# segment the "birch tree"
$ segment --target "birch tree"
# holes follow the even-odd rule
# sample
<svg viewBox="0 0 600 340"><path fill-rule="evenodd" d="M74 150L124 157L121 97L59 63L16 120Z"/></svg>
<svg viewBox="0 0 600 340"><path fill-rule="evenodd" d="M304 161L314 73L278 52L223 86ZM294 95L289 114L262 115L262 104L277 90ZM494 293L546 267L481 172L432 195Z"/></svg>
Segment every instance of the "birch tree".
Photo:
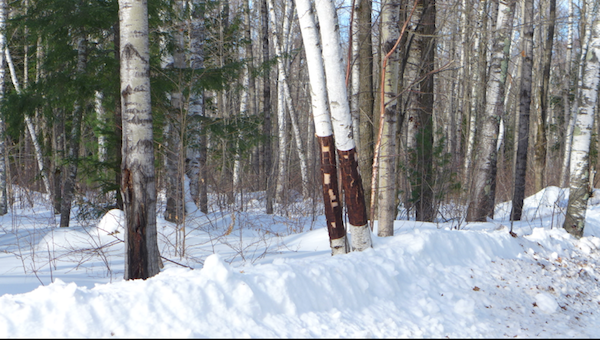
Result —
<svg viewBox="0 0 600 340"><path fill-rule="evenodd" d="M7 150L6 145L5 127L4 114L0 114L0 215L5 215L8 211L8 209L6 167L6 154ZM7 9L7 4L6 0L0 0L0 97L0 101L4 99L5 86L4 88L5 80L5 62L4 53L1 52L5 50L6 38L4 33L6 29Z"/></svg>
<svg viewBox="0 0 600 340"><path fill-rule="evenodd" d="M344 63L341 51L340 35L336 10L333 2L329 0L322 0L315 3L320 26L320 34L323 47L323 59L326 78L326 84L336 146L340 163L345 200L347 207L349 228L352 235L352 245L353 249L361 251L371 247L371 241L370 230L367 224L367 216L361 177L358 171L358 157L353 136L352 120L348 103L348 98L345 83Z"/></svg>
<svg viewBox="0 0 600 340"><path fill-rule="evenodd" d="M532 89L533 49L533 37L534 33L533 18L533 4L528 1L523 1L523 12L522 44L521 81L520 88L519 119L518 144L516 157L514 190L512 202L511 220L516 221L521 219L523 204L525 193L525 180L527 164L527 154L529 134L529 129Z"/></svg>
<svg viewBox="0 0 600 340"><path fill-rule="evenodd" d="M578 238L582 237L584 232L587 203L590 196L589 177L589 154L594 122L594 109L597 103L598 85L600 81L600 20L595 12L591 19L586 26L586 36L590 35L590 42L585 57L586 61L578 98L578 107L574 132L570 164L570 193L568 206L563 227L571 234Z"/></svg>
<svg viewBox="0 0 600 340"><path fill-rule="evenodd" d="M334 149L335 145L330 110L328 103L327 90L318 29L316 25L311 5L309 0L296 0L296 4L302 37L307 58L307 66L310 80L311 100L315 132L319 146L321 164L320 168L324 208L332 255L344 254L348 252L346 233L342 218L342 204L338 186L337 163Z"/></svg>
<svg viewBox="0 0 600 340"><path fill-rule="evenodd" d="M379 156L380 160L378 194L378 236L393 236L393 223L397 214L397 207L396 203L397 195L396 165L397 161L396 138L397 131L398 107L397 93L398 87L399 53L396 48L396 43L400 36L400 30L398 26L400 10L400 2L393 0L389 0L382 5L382 57L389 56L385 70L382 93L382 105L384 112L383 119L379 123L383 125Z"/></svg>
<svg viewBox="0 0 600 340"><path fill-rule="evenodd" d="M481 128L478 133L478 156L475 165L471 190L471 200L468 207L467 216L467 221L485 221L487 216L493 216L494 207L497 165L497 141L499 133L499 125L503 112L504 91L507 68L502 69L502 64L505 57L505 47L508 43L510 35L509 27L512 23L514 8L509 7L507 3L502 2L497 17L497 31L494 39L490 72L486 93L486 109L480 112Z"/></svg>
<svg viewBox="0 0 600 340"><path fill-rule="evenodd" d="M150 96L148 22L147 1L119 0L120 40L120 64L123 141L122 190L126 223L125 240L125 279L146 279L157 274L159 270L159 255L157 241L156 218L156 193L153 146L152 119Z"/></svg>

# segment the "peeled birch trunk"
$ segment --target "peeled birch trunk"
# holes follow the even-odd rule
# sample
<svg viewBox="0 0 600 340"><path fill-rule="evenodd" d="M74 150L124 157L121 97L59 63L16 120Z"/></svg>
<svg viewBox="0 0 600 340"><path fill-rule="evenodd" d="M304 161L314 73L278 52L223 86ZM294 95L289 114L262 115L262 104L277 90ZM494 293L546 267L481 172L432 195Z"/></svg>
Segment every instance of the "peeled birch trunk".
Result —
<svg viewBox="0 0 600 340"><path fill-rule="evenodd" d="M517 221L521 219L523 204L525 193L525 180L527 164L527 157L529 133L529 126L531 105L532 87L533 51L533 37L534 33L533 20L533 4L529 1L524 2L523 17L524 24L521 36L522 42L522 53L520 94L518 144L516 157L515 174L511 216L511 221Z"/></svg>
<svg viewBox="0 0 600 340"><path fill-rule="evenodd" d="M321 40L323 45L323 58L326 77L326 82L336 146L342 172L342 183L347 207L349 228L352 235L352 249L361 251L371 247L371 233L367 223L368 222L361 177L358 171L358 158L353 137L352 119L348 103L348 98L345 83L342 52L337 15L333 1L329 0L323 0L315 3L319 19Z"/></svg>
<svg viewBox="0 0 600 340"><path fill-rule="evenodd" d="M399 63L399 52L396 50L389 56L385 70L382 94L384 98L384 112L383 119L378 123L383 124L379 158L378 211L378 229L377 233L379 237L393 236L394 232L393 224L397 214L397 207L396 203L397 193L396 162L397 164L396 150L398 106L397 96ZM382 14L382 56L387 56L395 45L400 35L400 30L398 26L399 18L400 2L393 0L389 0L383 5Z"/></svg>
<svg viewBox="0 0 600 340"><path fill-rule="evenodd" d="M332 255L344 254L348 252L346 233L342 218L342 206L338 186L336 157L333 149L335 144L333 134L333 129L328 101L323 62L318 30L309 0L296 0L299 22L307 58L307 66L310 80L311 102L316 136L319 143L321 164L320 168L324 207Z"/></svg>
<svg viewBox="0 0 600 340"><path fill-rule="evenodd" d="M146 279L159 273L160 256L157 243L156 214L156 192L153 144L152 116L150 94L149 64L150 60L148 36L148 14L146 1L119 0L120 38L120 62L123 141L122 189L126 224L125 239L125 279Z"/></svg>
<svg viewBox="0 0 600 340"><path fill-rule="evenodd" d="M586 36L590 33L590 43L587 49L585 69L584 69L578 101L579 102L575 129L573 135L573 141L570 164L570 193L568 206L563 227L571 234L579 239L584 233L587 204L591 190L589 186L589 154L594 123L594 109L597 103L598 85L600 81L600 19L594 14L586 27L591 33L586 32Z"/></svg>
<svg viewBox="0 0 600 340"><path fill-rule="evenodd" d="M513 19L514 5L510 7L506 3L502 3L497 18L496 33L493 46L489 78L486 92L485 109L479 116L481 120L481 129L478 134L478 155L473 173L473 180L470 193L471 199L466 216L468 221L485 221L487 217L493 217L497 166L497 141L499 133L499 126L500 120L504 113L504 96L507 67L503 67L506 63L510 39L510 28Z"/></svg>
<svg viewBox="0 0 600 340"><path fill-rule="evenodd" d="M7 151L6 146L5 126L4 115L0 115L0 215L5 215L8 211L7 185L6 156ZM6 39L4 32L6 28L7 8L7 0L0 0L0 51L5 51ZM0 53L0 101L2 101L4 97L5 89L4 85L6 72L5 71L5 62L4 53Z"/></svg>

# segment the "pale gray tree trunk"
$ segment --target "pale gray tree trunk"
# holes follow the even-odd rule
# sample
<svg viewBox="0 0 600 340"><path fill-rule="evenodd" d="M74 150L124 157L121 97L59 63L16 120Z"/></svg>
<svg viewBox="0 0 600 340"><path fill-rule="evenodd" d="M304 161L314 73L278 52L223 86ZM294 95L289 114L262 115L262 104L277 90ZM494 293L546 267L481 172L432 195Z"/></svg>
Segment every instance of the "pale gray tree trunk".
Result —
<svg viewBox="0 0 600 340"><path fill-rule="evenodd" d="M193 90L189 96L188 111L188 140L186 152L187 154L187 173L190 180L190 193L195 203L203 213L208 213L207 186L206 181L207 174L206 171L206 137L202 132L202 125L200 121L205 114L204 91L200 89ZM189 5L191 9L190 13L189 30L189 47L188 60L190 69L194 72L196 77L201 76L197 74L204 66L204 52L205 26L204 22L205 4L204 0L192 0Z"/></svg>
<svg viewBox="0 0 600 340"><path fill-rule="evenodd" d="M574 127L574 117L571 113L571 100L570 100L572 56L573 46L573 21L574 11L573 0L568 0L567 34L567 44L566 59L564 69L564 76L563 103L566 128L565 138L563 146L563 155L560 176L560 187L563 188L567 186L570 156L572 137L572 127Z"/></svg>
<svg viewBox="0 0 600 340"><path fill-rule="evenodd" d="M8 211L7 185L6 154L7 152L6 143L4 115L0 114L0 215L5 215ZM7 10L7 0L0 0L0 51L4 51L6 44L6 38L4 33L6 28ZM0 53L0 101L2 101L4 97L5 87L5 62L4 53Z"/></svg>
<svg viewBox="0 0 600 340"><path fill-rule="evenodd" d="M150 94L150 60L148 34L148 14L146 1L119 0L120 40L120 61L123 143L122 190L126 223L125 242L125 279L146 279L159 273L160 257L157 242L156 213L156 192L153 145L152 116Z"/></svg>
<svg viewBox="0 0 600 340"><path fill-rule="evenodd" d="M521 35L522 43L522 54L520 91L518 144L516 158L514 186L512 203L511 220L516 221L520 220L521 218L525 193L525 180L527 164L527 154L529 134L529 127L532 93L533 46L533 37L534 33L533 18L533 4L528 1L524 1L522 16L523 22L523 26Z"/></svg>
<svg viewBox="0 0 600 340"><path fill-rule="evenodd" d="M497 165L497 143L500 120L504 113L504 95L507 65L503 68L503 61L507 58L511 33L510 29L514 13L514 6L510 7L505 3L501 3L497 18L496 31L494 39L490 72L486 93L485 108L479 115L481 122L481 129L478 133L478 152L473 173L473 181L471 187L470 202L468 207L467 216L467 221L485 221L488 216L492 217L494 208ZM486 76L483 72L479 77Z"/></svg>
<svg viewBox="0 0 600 340"><path fill-rule="evenodd" d="M570 164L570 193L568 206L563 227L571 234L576 237L582 237L584 232L586 211L591 189L589 185L589 154L594 122L594 109L596 105L600 78L600 19L594 14L586 27L591 33L586 32L586 36L590 35L590 43L585 57L586 61L578 98L578 108L574 132Z"/></svg>
<svg viewBox="0 0 600 340"><path fill-rule="evenodd" d="M381 31L382 37L382 57L388 56L385 72L382 92L383 100L383 119L378 123L383 124L379 155L378 214L378 237L393 236L394 231L393 226L397 213L397 180L396 175L397 151L396 144L399 106L397 97L399 62L399 52L395 47L400 35L399 21L400 3L395 0L389 0L383 4L382 13L382 27Z"/></svg>

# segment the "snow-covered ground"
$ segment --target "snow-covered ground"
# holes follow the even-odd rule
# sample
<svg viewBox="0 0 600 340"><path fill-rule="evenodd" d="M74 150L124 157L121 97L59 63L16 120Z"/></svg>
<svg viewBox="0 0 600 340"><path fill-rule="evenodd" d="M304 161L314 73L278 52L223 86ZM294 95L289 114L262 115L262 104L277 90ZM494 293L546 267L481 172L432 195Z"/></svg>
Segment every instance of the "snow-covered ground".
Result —
<svg viewBox="0 0 600 340"><path fill-rule="evenodd" d="M75 221L76 226L66 229L56 228L51 212L41 205L16 209L0 219L0 337L384 337L600 337L600 230L600 200L593 197L588 208L585 237L578 241L561 229L569 191L551 187L525 200L524 221L512 224L516 237L510 236L509 203L498 204L495 220L485 223L466 223L459 219L443 223L426 223L401 220L395 221L395 237L373 239L374 247L364 252L331 257L323 216L312 218L308 208L300 203L287 209L288 217L265 215L258 209L232 213L191 213L186 222L185 254L176 253L176 245L181 243L174 225L158 218L159 242L165 267L160 274L147 280L123 281L122 212L112 211L100 221ZM248 197L246 203L260 205L259 200Z"/></svg>

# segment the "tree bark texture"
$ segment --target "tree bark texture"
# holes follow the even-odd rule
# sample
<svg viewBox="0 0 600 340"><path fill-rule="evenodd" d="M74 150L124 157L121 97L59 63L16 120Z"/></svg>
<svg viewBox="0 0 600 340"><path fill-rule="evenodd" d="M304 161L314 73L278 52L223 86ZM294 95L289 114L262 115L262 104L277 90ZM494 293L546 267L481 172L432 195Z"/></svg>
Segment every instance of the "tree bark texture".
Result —
<svg viewBox="0 0 600 340"><path fill-rule="evenodd" d="M156 194L153 145L152 116L150 96L148 22L147 1L139 1L119 0L119 7L121 52L121 91L123 135L122 190L126 222L125 241L125 279L146 279L159 273L159 255L157 241L156 218Z"/></svg>

